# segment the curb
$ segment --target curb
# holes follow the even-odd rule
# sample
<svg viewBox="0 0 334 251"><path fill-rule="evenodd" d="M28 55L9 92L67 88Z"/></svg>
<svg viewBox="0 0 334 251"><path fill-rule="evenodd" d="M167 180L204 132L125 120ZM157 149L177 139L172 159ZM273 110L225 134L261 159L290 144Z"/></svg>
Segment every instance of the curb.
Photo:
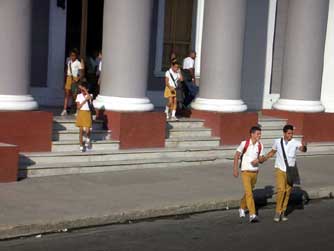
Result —
<svg viewBox="0 0 334 251"><path fill-rule="evenodd" d="M120 213L113 213L106 215L97 216L54 222L39 223L22 225L8 226L4 226L0 227L0 240L12 239L22 237L27 237L42 234L47 234L61 232L66 232L68 228L69 230L115 224L131 223L132 221L136 221L180 215L202 213L211 211L235 209L239 207L240 199L234 200L235 199L225 200L223 199L218 201L211 201L192 203L185 205L179 205L161 208L128 211ZM313 200L320 199L333 198L334 192L334 186L329 187L325 187L307 190L308 199ZM268 199L268 204L276 203L274 198Z"/></svg>

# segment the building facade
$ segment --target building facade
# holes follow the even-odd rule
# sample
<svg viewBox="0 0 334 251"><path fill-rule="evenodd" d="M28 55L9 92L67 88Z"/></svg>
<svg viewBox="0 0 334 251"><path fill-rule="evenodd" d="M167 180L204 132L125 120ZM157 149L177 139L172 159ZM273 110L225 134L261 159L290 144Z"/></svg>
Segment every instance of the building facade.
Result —
<svg viewBox="0 0 334 251"><path fill-rule="evenodd" d="M120 111L148 111L164 105L163 92L164 87L163 74L167 67L170 52L175 50L181 60L191 48L197 50L196 73L200 87L200 94L191 107L197 110L228 112L240 112L248 110L274 109L303 112L334 112L334 41L334 2L327 0L189 0L182 1L168 0L107 0L103 1L73 0L62 1L52 0L6 0L0 2L0 30L1 34L0 47L2 58L0 65L0 110L33 110L39 106L61 106L63 99L64 63L69 49L74 46L80 48L83 58L93 49L103 49L103 71L101 92L95 103L96 107Z"/></svg>

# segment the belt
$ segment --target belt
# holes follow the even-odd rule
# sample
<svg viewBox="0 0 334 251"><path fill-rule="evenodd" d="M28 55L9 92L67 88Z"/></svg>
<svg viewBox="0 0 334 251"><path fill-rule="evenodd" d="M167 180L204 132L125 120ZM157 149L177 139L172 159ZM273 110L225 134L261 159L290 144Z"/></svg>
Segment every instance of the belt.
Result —
<svg viewBox="0 0 334 251"><path fill-rule="evenodd" d="M240 172L249 173L258 173L260 171L256 170L258 171L253 171L245 170Z"/></svg>

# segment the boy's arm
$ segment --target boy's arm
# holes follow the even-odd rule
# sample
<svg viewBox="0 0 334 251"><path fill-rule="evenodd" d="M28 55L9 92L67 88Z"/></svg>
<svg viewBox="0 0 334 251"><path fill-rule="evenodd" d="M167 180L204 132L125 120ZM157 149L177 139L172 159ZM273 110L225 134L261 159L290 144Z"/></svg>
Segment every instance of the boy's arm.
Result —
<svg viewBox="0 0 334 251"><path fill-rule="evenodd" d="M238 151L237 150L234 156L233 172L233 176L236 177L240 176L239 175L239 171L238 168L239 164L239 160L241 155L242 154Z"/></svg>
<svg viewBox="0 0 334 251"><path fill-rule="evenodd" d="M262 162L264 162L271 158L272 157L276 154L277 150L273 149L265 155L262 159Z"/></svg>

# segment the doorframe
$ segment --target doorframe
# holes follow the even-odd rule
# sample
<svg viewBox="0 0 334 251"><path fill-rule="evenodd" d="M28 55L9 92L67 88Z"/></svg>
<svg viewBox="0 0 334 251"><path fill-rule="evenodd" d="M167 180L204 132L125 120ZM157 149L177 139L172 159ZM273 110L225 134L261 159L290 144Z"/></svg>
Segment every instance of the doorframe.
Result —
<svg viewBox="0 0 334 251"><path fill-rule="evenodd" d="M203 22L204 12L204 4L205 0L194 0L193 20L192 25L192 40L191 38L192 47L197 51L196 67L197 77L200 73L199 68L200 62L200 56L202 37ZM163 48L164 38L165 12L165 8L166 0L158 0L158 17L157 24L156 47L155 57L154 76L157 77L163 77L164 73L162 70Z"/></svg>

